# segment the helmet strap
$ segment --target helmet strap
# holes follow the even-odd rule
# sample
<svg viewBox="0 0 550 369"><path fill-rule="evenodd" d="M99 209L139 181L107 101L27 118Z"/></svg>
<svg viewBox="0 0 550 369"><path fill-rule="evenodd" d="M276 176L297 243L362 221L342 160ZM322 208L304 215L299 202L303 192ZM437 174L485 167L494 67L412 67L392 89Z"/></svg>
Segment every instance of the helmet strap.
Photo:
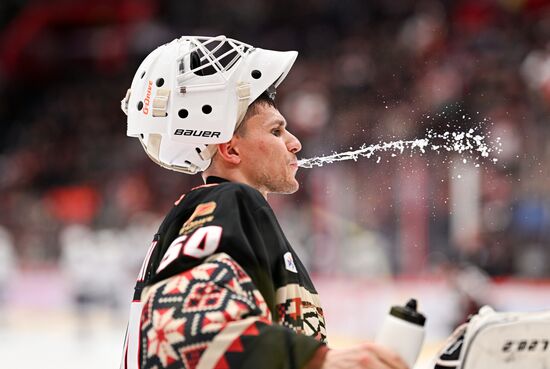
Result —
<svg viewBox="0 0 550 369"><path fill-rule="evenodd" d="M170 89L166 88L158 88L155 96L153 99L153 106L152 117L165 117L167 114L167 109L168 101L170 94Z"/></svg>
<svg viewBox="0 0 550 369"><path fill-rule="evenodd" d="M235 131L237 130L241 123L247 111L249 105L250 93L250 83L244 82L240 82L237 87L238 107L237 115L237 119L235 127Z"/></svg>

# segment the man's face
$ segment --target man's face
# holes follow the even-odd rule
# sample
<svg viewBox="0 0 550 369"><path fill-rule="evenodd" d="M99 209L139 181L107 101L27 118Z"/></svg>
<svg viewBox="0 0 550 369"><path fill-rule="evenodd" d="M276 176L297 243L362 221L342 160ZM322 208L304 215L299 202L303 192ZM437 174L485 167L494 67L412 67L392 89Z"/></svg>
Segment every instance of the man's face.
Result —
<svg viewBox="0 0 550 369"><path fill-rule="evenodd" d="M240 168L250 185L256 188L265 195L269 193L293 193L298 190L299 185L295 177L298 168L296 155L301 149L301 142L286 129L286 121L276 108L265 104L260 104L257 108L257 113L249 118L246 122L245 132L242 136L238 134L235 135L235 147L238 151L241 158Z"/></svg>

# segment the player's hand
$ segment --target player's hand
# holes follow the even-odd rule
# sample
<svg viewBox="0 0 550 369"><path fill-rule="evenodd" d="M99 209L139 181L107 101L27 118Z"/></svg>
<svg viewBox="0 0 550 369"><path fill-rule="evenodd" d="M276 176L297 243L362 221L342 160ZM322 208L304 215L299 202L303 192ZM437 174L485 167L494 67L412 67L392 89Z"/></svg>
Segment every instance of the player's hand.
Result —
<svg viewBox="0 0 550 369"><path fill-rule="evenodd" d="M384 347L372 342L367 342L351 348L341 349L331 349L326 354L322 369L408 369L407 364L402 360L400 356Z"/></svg>

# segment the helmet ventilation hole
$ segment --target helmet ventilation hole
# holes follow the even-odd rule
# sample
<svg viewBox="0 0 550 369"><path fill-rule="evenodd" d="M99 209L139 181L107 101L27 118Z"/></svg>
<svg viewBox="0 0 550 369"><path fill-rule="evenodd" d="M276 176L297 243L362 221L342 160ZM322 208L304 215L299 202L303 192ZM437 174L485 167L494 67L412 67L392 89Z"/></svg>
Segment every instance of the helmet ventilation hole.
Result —
<svg viewBox="0 0 550 369"><path fill-rule="evenodd" d="M187 110L185 109L180 109L178 112L178 116L183 119L187 117L188 117L189 114Z"/></svg>
<svg viewBox="0 0 550 369"><path fill-rule="evenodd" d="M199 147L195 147L196 152L200 155L201 155L201 151L202 152Z"/></svg>
<svg viewBox="0 0 550 369"><path fill-rule="evenodd" d="M203 105L202 108L203 113L206 114L210 114L212 111L212 107L209 105Z"/></svg>
<svg viewBox="0 0 550 369"><path fill-rule="evenodd" d="M261 71L257 70L253 70L251 73L252 78L257 79L261 78L262 74Z"/></svg>
<svg viewBox="0 0 550 369"><path fill-rule="evenodd" d="M164 79L162 78L158 78L156 81L156 86L159 87L163 86L164 82Z"/></svg>
<svg viewBox="0 0 550 369"><path fill-rule="evenodd" d="M144 76L145 76L146 72L147 71L143 71L140 77L142 80Z"/></svg>
<svg viewBox="0 0 550 369"><path fill-rule="evenodd" d="M144 102L140 101L137 103L137 107L138 111L141 111L143 107L143 103Z"/></svg>

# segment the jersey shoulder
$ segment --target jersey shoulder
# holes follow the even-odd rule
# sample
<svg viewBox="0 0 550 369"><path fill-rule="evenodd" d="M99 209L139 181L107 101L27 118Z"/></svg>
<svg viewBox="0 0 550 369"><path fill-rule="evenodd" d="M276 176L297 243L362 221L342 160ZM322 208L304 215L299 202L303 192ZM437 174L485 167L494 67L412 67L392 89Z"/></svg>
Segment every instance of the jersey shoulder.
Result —
<svg viewBox="0 0 550 369"><path fill-rule="evenodd" d="M187 207L197 205L206 201L219 201L220 203L229 205L233 202L237 202L242 203L246 206L255 208L267 205L266 201L259 191L252 187L246 184L233 182L224 182L217 184L200 186L192 190L187 194L182 202L183 207Z"/></svg>
<svg viewBox="0 0 550 369"><path fill-rule="evenodd" d="M165 218L159 230L160 234L173 223L181 223L189 218L197 211L206 211L213 210L218 207L228 208L226 210L246 208L249 211L254 211L259 208L269 206L267 202L260 192L252 187L243 183L229 182L221 182L223 183L210 184L199 186L192 189L178 200Z"/></svg>

